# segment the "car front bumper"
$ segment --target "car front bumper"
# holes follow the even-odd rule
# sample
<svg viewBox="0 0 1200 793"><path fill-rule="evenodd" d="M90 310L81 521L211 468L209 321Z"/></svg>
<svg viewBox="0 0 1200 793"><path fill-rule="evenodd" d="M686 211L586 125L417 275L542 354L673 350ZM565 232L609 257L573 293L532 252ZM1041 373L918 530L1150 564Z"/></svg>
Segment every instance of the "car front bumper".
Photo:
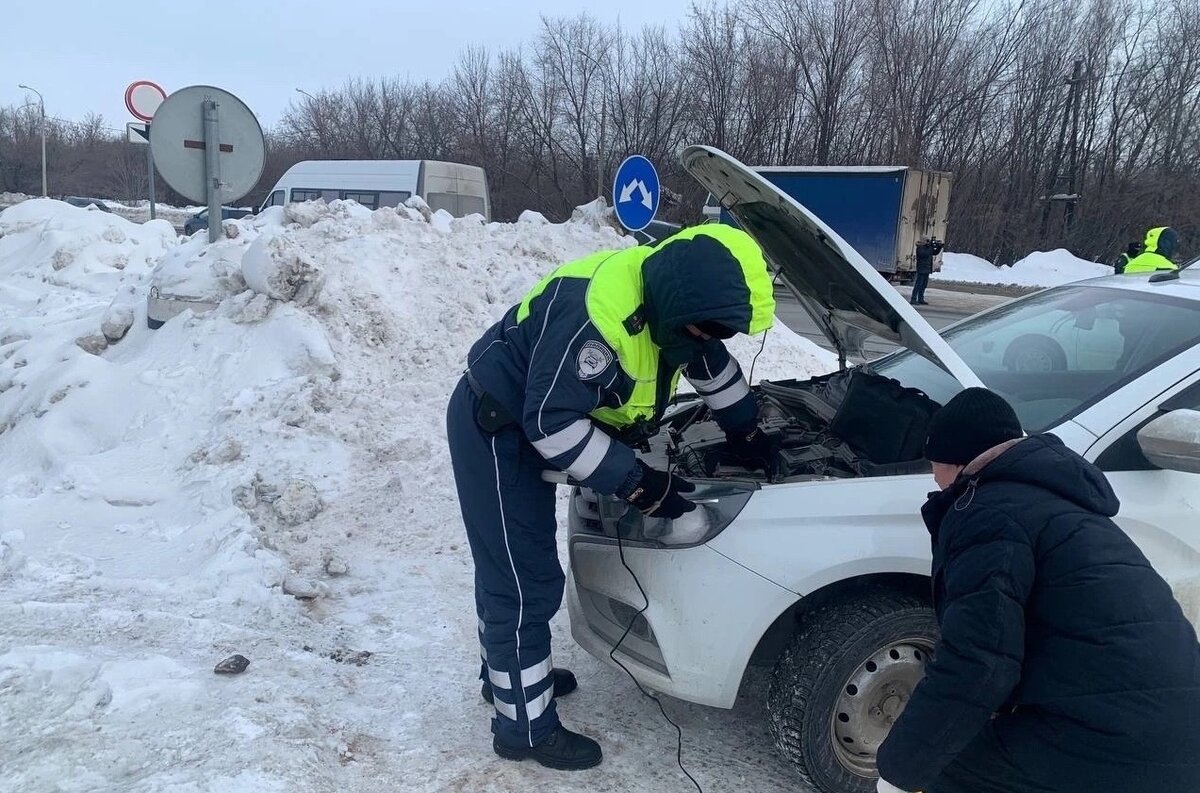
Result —
<svg viewBox="0 0 1200 793"><path fill-rule="evenodd" d="M677 698L701 704L725 708L732 708L746 667L758 641L776 617L796 601L797 595L763 578L706 545L677 549L626 544L621 550L613 539L573 530L569 543L571 581L567 594L572 634L577 643L592 655L616 667L609 655L628 625L634 624L614 655L641 684ZM621 562L622 549L625 562L637 577L637 582Z"/></svg>

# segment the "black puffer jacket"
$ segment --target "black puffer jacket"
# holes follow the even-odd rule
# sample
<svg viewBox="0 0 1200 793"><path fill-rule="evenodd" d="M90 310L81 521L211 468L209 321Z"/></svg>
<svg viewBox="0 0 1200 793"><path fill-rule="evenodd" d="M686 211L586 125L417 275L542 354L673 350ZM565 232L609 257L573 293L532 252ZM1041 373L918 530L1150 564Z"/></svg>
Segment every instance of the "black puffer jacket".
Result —
<svg viewBox="0 0 1200 793"><path fill-rule="evenodd" d="M1086 793L1195 793L1200 790L1200 650L1195 633L1168 586L1112 519L1120 504L1102 473L1049 434L1001 446L971 465L951 488L932 495L922 511L932 537L935 608L943 636L925 675L877 756L882 777L904 790L926 790L942 770L996 714L997 735L1015 763L1057 790Z"/></svg>
<svg viewBox="0 0 1200 793"><path fill-rule="evenodd" d="M927 241L917 245L915 251L915 271L918 273L932 273L934 258L943 251L944 244L939 241Z"/></svg>

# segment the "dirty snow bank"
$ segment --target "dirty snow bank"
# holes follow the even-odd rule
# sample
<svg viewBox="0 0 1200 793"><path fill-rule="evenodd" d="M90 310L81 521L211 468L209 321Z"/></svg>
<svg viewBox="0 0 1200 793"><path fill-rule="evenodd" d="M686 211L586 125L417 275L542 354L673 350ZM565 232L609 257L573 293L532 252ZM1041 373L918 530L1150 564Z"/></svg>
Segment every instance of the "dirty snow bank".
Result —
<svg viewBox="0 0 1200 793"><path fill-rule="evenodd" d="M932 275L932 281L948 281L994 285L1009 285L1033 287L1046 287L1113 274L1113 267L1077 258L1063 248L1047 252L1034 252L1010 266L997 267L984 259L968 254L944 253L941 271Z"/></svg>
<svg viewBox="0 0 1200 793"><path fill-rule="evenodd" d="M628 244L594 212L582 211L576 223L485 224L480 217L448 220L418 204L373 212L348 202L300 204L231 223L217 245L176 238L165 220L143 225L49 201L32 199L0 214L0 579L6 595L0 604L0 721L10 725L0 749L0 788L26 791L79 790L163 791L496 790L550 783L560 790L641 790L679 784L670 732L630 683L573 646L562 613L555 620L555 658L578 672L582 690L563 706L565 720L605 740L607 760L599 770L570 777L498 760L489 749L488 708L479 701L471 565L450 477L443 427L444 407L470 343L540 276L561 261ZM708 781L775 789L791 783L791 772L771 751L757 705L727 714L675 704L687 732L689 762ZM175 287L203 289L219 306L203 316L185 312L154 332L145 326L145 296L152 267ZM770 336L755 377L792 377L827 368L828 358L780 326ZM235 652L251 659L247 672L231 677L213 675L213 665ZM758 342L743 339L734 348L748 370Z"/></svg>
<svg viewBox="0 0 1200 793"><path fill-rule="evenodd" d="M33 197L23 193L9 192L0 192L0 209L6 208L30 199Z"/></svg>
<svg viewBox="0 0 1200 793"><path fill-rule="evenodd" d="M206 207L200 206L192 206L178 207L161 203L155 203L155 218L169 222L175 229L180 230L189 218ZM104 201L105 205L114 213L119 215L127 220L137 223L143 223L148 221L150 216L149 203L146 199L127 203L115 201Z"/></svg>
<svg viewBox="0 0 1200 793"><path fill-rule="evenodd" d="M145 200L136 201L127 203L108 199L97 199L97 203L101 204L115 214L127 220L137 223L145 223L150 219L149 202ZM155 203L157 219L164 220L180 231L187 219L205 207L198 206L177 207L161 203ZM0 196L0 210L34 198L28 194L2 192Z"/></svg>

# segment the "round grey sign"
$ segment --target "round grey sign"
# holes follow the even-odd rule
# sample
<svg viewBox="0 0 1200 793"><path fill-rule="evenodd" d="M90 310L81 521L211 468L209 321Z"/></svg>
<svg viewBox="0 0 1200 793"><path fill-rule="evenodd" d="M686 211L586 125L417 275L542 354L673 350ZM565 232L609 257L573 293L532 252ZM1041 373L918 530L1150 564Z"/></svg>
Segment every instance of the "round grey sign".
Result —
<svg viewBox="0 0 1200 793"><path fill-rule="evenodd" d="M209 142L205 140L204 113L206 101L217 104L220 184L219 202L224 204L241 198L257 184L264 166L265 148L263 133L256 117L243 102L229 92L210 86L190 86L174 92L157 108L151 125L150 144L154 163L160 175L176 191L191 200L204 203L208 200L205 178L205 152Z"/></svg>

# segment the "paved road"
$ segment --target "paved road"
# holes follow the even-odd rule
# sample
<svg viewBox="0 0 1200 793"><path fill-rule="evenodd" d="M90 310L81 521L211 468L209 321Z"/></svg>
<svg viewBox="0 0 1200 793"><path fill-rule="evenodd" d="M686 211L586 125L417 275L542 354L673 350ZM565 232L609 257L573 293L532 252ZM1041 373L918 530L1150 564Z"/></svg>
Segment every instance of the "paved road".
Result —
<svg viewBox="0 0 1200 793"><path fill-rule="evenodd" d="M960 319L1011 299L1003 296L971 294L944 290L929 289L926 296L931 305L918 307L918 311L934 329L939 329ZM789 328L826 349L833 350L832 346L807 313L784 289L776 290L777 315ZM895 345L873 339L866 344L867 359L872 359L895 349ZM901 292L906 298L908 289L902 288Z"/></svg>

